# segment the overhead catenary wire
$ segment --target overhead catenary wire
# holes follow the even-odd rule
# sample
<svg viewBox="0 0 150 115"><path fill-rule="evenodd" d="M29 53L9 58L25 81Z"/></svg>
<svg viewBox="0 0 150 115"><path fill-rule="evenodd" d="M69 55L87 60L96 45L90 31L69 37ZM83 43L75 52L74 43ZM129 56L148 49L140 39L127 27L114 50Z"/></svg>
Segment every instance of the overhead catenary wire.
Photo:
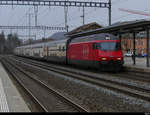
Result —
<svg viewBox="0 0 150 115"><path fill-rule="evenodd" d="M127 2L129 0L117 0L113 2L112 3L113 6L120 3ZM78 18L81 16L73 16L73 17L68 19L69 22L75 21L76 19L80 20ZM92 11L90 12L85 13L86 16L93 14L91 13L95 11ZM63 22L59 24L56 25L59 26L65 24ZM98 9L98 8L97 7L97 9ZM102 23L102 20L101 21Z"/></svg>
<svg viewBox="0 0 150 115"><path fill-rule="evenodd" d="M81 11L80 14L77 16L68 17L68 24L75 21L79 21L81 18L80 19ZM38 12L39 18L40 18L43 17L42 18L49 13L50 12L46 9L48 8L44 9L43 10ZM116 1L111 0L113 1L112 4L113 6L119 4L123 3L127 1L130 1L128 0L114 0ZM19 20L17 24L18 26L21 22L21 24L24 24L25 18L23 18L27 15L24 16L20 19ZM95 12L93 11L90 12L86 13L88 12L85 13L86 16L93 15L95 14L91 12ZM103 18L101 18L99 22L100 22L100 21L105 23L106 20ZM56 25L60 25L64 24L64 20L62 20L63 22L59 24ZM72 15L73 14L78 11L73 11ZM49 23L51 24L51 21L48 21L50 22L46 22ZM129 14L130 15L125 15L127 16L131 15ZM120 20L122 18L121 16ZM78 26L78 24L75 25ZM94 0L89 0L92 1ZM42 17L43 14L44 16ZM43 21L38 21L41 22ZM58 0L60 1L62 0ZM83 1L85 0L81 0ZM16 12L15 10L14 12ZM115 18L117 18L116 16ZM113 20L114 22L114 19Z"/></svg>
<svg viewBox="0 0 150 115"><path fill-rule="evenodd" d="M14 14L14 12L16 8L17 7L13 7L13 4L11 10L12 8L11 12L10 10L11 14L8 19L8 26L10 22L12 22L13 19L16 14L15 12Z"/></svg>

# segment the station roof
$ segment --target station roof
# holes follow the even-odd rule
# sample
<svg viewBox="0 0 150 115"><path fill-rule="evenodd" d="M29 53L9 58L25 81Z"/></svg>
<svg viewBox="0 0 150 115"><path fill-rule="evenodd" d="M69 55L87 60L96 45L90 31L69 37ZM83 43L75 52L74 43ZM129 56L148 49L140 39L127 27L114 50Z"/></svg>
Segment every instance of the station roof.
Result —
<svg viewBox="0 0 150 115"><path fill-rule="evenodd" d="M121 22L114 24L113 25L98 29L89 31L87 31L75 34L69 35L69 37L73 38L83 36L95 34L102 33L106 33L119 34L123 34L128 33L139 32L147 30L145 29L150 29L150 20L146 20L142 19L144 20L129 21L125 22Z"/></svg>

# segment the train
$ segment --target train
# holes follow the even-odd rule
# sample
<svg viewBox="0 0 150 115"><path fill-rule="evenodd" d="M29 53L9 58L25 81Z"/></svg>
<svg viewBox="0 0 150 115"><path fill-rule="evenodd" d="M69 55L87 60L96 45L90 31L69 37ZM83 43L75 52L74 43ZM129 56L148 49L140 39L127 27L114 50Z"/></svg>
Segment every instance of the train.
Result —
<svg viewBox="0 0 150 115"><path fill-rule="evenodd" d="M53 62L61 63L66 64L83 67L93 68L98 69L104 71L120 71L122 68L124 63L123 52L121 46L121 42L118 37L108 33L98 33L100 34L96 34L78 37L71 39L65 35L62 37L66 39L52 41L28 45L17 47L14 50L14 54L18 56L28 57L36 59L41 59Z"/></svg>

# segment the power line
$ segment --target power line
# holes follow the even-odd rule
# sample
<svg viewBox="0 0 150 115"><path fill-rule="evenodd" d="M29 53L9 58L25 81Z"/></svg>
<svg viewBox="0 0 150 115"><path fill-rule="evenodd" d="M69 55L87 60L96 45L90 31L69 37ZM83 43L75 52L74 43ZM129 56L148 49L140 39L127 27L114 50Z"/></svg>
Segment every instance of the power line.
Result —
<svg viewBox="0 0 150 115"><path fill-rule="evenodd" d="M129 1L130 0L117 0L113 2L112 3L113 6L121 3Z"/></svg>
<svg viewBox="0 0 150 115"><path fill-rule="evenodd" d="M62 4L65 2L61 1L57 1L59 2L54 1L50 0L52 1L47 0L48 1L36 0L33 1L31 0L32 1L26 0L21 1L23 0L1 0L0 3L0 5L11 5L9 4L13 5L11 4L16 5L35 5L36 2L36 5L49 6L73 6L82 7L80 6L85 7L94 7L109 8L109 4L108 3L96 2L81 2L67 1L66 4ZM47 2L49 1L49 3ZM26 2L23 2L24 1Z"/></svg>
<svg viewBox="0 0 150 115"><path fill-rule="evenodd" d="M69 22L75 21L76 19L80 19L80 14L79 16L75 16L68 19ZM85 13L85 15L91 15L93 11ZM63 22L54 26L59 26L65 23Z"/></svg>
<svg viewBox="0 0 150 115"><path fill-rule="evenodd" d="M108 1L110 2L88 2L72 1L62 1L46 0L47 1L41 0L33 0L35 1L31 0L1 0L0 3L0 5L34 5L41 6L39 5L44 6L61 6L70 7L68 6L75 7L95 7L104 8L108 8L109 10L109 26L111 23L111 14L110 16L111 12L111 0Z"/></svg>
<svg viewBox="0 0 150 115"><path fill-rule="evenodd" d="M122 2L127 2L129 0L123 0L125 1L119 0L115 0L117 1L112 2L113 6L117 4L124 3ZM93 11L86 13L83 15L88 14L86 15L91 15ZM71 21L73 21L78 18L80 17L78 16L76 16L71 19L75 19ZM57 26L64 24L65 23L59 23L61 24L57 24ZM82 15L82 17L83 17L83 16ZM77 17L77 18L76 19L76 17ZM69 20L70 22L70 19ZM83 18L83 20L84 20L84 19Z"/></svg>
<svg viewBox="0 0 150 115"><path fill-rule="evenodd" d="M13 17L14 17L16 13L14 15L14 11L16 7L14 8L15 7L10 8L13 9L11 11L11 15L9 17L8 22L8 26L11 20L12 23ZM12 4L12 6L13 6L13 5Z"/></svg>
<svg viewBox="0 0 150 115"><path fill-rule="evenodd" d="M27 14L30 10L30 8L28 8L28 9L24 16L21 17L18 22L20 22L15 25L19 25L22 21L24 19L26 19L24 18L28 15Z"/></svg>

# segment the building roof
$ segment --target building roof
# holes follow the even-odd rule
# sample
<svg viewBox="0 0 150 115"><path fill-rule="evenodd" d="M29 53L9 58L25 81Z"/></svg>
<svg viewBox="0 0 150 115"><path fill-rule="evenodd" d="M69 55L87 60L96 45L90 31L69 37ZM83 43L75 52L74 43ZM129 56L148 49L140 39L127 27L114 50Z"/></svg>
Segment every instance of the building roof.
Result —
<svg viewBox="0 0 150 115"><path fill-rule="evenodd" d="M76 28L66 34L69 35L70 35L78 33L87 31L92 30L99 29L97 28L101 28L104 27L100 25L95 22L91 22L93 23L86 24Z"/></svg>

